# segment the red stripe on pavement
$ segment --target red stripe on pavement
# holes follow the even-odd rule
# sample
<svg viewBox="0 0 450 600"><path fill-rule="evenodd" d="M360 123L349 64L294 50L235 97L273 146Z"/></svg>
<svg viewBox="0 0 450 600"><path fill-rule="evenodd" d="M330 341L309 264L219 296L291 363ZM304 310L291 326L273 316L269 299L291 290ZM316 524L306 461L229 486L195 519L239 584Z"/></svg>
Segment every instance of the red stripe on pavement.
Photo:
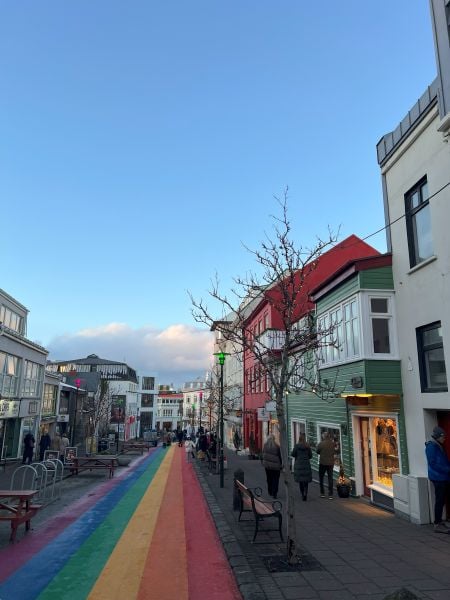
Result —
<svg viewBox="0 0 450 600"><path fill-rule="evenodd" d="M137 600L188 600L188 592L185 533L184 522L182 474L181 467L181 452L185 449L173 448L175 453L165 487L163 499L159 512L155 530L153 534L142 576L139 590Z"/></svg>
<svg viewBox="0 0 450 600"><path fill-rule="evenodd" d="M213 521L198 481L193 471L192 465L188 464L184 455L182 468L186 539L189 592L189 598L193 600L204 597L210 600L241 600L241 596L219 538Z"/></svg>

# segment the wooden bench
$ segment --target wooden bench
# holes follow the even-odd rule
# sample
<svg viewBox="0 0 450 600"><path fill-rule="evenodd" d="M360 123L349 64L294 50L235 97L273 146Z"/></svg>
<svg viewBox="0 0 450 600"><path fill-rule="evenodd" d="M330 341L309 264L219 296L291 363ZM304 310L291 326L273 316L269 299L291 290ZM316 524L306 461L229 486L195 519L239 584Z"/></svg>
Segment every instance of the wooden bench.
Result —
<svg viewBox="0 0 450 600"><path fill-rule="evenodd" d="M89 470L89 471L96 470L104 470L109 471L109 476L111 479L114 475L114 470L117 464L116 456L110 457L102 456L94 457L76 457L72 459L72 464L67 465L73 475L78 475L80 471Z"/></svg>
<svg viewBox="0 0 450 600"><path fill-rule="evenodd" d="M150 451L150 445L149 443L135 442L136 443L129 442L125 442L122 447L122 453L124 454L128 452L139 451L140 451L141 455L143 454L144 450Z"/></svg>
<svg viewBox="0 0 450 600"><path fill-rule="evenodd" d="M282 527L282 504L278 501L266 501L261 498L261 488L254 488L253 490L247 487L238 480L234 482L239 494L240 513L238 519L239 522L243 512L252 512L255 520L255 527L254 536L252 542L254 542L258 533L259 522L269 518L273 517L278 519L278 531L283 542Z"/></svg>
<svg viewBox="0 0 450 600"><path fill-rule="evenodd" d="M37 490L2 490L0 493L0 521L10 521L11 527L10 541L13 542L15 540L17 529L20 524L25 523L26 531L30 530L31 524L31 520L42 506L39 504L29 504L34 495L38 493Z"/></svg>

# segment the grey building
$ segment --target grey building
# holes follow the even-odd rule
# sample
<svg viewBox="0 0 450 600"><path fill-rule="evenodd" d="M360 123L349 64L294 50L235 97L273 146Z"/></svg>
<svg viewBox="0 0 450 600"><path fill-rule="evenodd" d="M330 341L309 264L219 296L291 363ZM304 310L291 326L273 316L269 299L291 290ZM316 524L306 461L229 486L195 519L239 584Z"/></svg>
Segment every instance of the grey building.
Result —
<svg viewBox="0 0 450 600"><path fill-rule="evenodd" d="M15 459L22 455L22 440L25 434L30 430L37 439L37 430L41 408L45 367L48 351L43 347L33 342L26 337L27 327L28 309L4 291L0 289L0 449L2 459Z"/></svg>

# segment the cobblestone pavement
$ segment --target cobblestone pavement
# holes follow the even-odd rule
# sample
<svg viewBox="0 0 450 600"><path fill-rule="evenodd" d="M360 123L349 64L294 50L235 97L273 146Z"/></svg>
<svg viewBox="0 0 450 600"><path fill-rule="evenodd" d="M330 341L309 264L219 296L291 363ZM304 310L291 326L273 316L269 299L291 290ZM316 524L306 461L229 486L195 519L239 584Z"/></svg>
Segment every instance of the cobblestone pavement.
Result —
<svg viewBox="0 0 450 600"><path fill-rule="evenodd" d="M258 534L255 544L251 543L254 529L250 514L245 514L246 523L237 522L238 513L233 510L233 474L236 469L243 469L246 484L250 487L260 486L266 498L265 472L260 462L230 452L227 456L228 467L225 473L224 489L220 488L219 475L210 473L206 464L196 461L194 467L198 476L244 600L320 599L325 600L382 600L389 594L404 587L421 599L436 600L448 600L450 596L450 535L435 534L431 525L417 526L373 506L362 499L319 498L318 485L312 483L307 502L301 502L298 489L297 494L296 514L300 525L302 550L305 557L305 570L298 572L270 572L265 562L267 556L284 555L286 546L280 540L278 532L274 531ZM285 493L280 480L279 500L284 503ZM261 528L273 527L268 520Z"/></svg>

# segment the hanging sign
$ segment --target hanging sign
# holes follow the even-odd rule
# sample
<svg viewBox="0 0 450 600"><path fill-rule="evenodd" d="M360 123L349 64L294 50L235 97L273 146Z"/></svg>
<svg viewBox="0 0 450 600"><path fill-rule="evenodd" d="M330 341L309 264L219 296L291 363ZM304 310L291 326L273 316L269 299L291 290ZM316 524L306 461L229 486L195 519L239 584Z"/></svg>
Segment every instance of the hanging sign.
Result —
<svg viewBox="0 0 450 600"><path fill-rule="evenodd" d="M0 402L0 418L14 418L19 416L20 401L2 399Z"/></svg>

